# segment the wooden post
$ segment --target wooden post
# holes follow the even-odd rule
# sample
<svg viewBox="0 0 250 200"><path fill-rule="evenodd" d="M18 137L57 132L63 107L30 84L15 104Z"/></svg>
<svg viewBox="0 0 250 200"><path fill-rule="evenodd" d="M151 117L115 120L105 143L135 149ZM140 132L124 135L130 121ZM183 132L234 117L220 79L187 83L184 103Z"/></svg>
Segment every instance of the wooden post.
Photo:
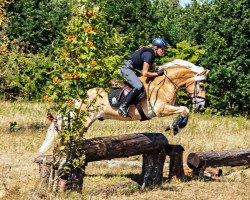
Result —
<svg viewBox="0 0 250 200"><path fill-rule="evenodd" d="M185 177L183 165L183 154L184 148L180 145L167 145L166 148L167 155L171 156L170 157L169 174L169 180L170 180L175 176L180 179L183 179Z"/></svg>
<svg viewBox="0 0 250 200"><path fill-rule="evenodd" d="M239 166L246 165L250 166L250 150L244 149L246 150L234 150L214 151L203 152L191 153L189 154L187 160L187 164L192 170L193 168L193 174L196 175L202 175L202 174L207 167L231 166Z"/></svg>
<svg viewBox="0 0 250 200"><path fill-rule="evenodd" d="M83 192L82 191L83 181L85 173L85 165L84 167L78 168L76 168L70 171L67 175L62 178L60 191L63 192L66 190L75 191L79 193Z"/></svg>
<svg viewBox="0 0 250 200"><path fill-rule="evenodd" d="M143 158L142 177L142 189L146 188L147 187L153 187L160 186L162 185L163 177L163 169L166 156L166 152L165 149L163 149L159 152L150 154L143 154Z"/></svg>
<svg viewBox="0 0 250 200"><path fill-rule="evenodd" d="M43 187L47 188L49 183L49 179L51 171L51 166L53 159L53 157L51 156L40 156L36 158L34 162L38 164L39 165L40 179L40 186Z"/></svg>

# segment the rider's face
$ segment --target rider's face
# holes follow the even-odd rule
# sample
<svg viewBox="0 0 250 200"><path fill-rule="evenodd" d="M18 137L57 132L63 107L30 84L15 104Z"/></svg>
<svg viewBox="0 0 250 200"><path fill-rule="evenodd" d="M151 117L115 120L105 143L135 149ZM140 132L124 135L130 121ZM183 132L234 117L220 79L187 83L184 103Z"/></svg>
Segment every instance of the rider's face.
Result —
<svg viewBox="0 0 250 200"><path fill-rule="evenodd" d="M163 48L158 48L156 52L159 57L162 57L164 55L165 51L165 49Z"/></svg>

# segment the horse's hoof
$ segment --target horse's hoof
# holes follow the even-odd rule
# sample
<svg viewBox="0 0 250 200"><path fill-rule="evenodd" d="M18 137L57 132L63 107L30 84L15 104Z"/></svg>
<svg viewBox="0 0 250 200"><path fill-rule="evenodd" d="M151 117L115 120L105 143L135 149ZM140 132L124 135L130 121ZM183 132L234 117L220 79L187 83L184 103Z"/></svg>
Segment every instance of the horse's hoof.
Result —
<svg viewBox="0 0 250 200"><path fill-rule="evenodd" d="M169 130L173 129L173 127L172 122L169 122L165 129L165 131L169 131Z"/></svg>
<svg viewBox="0 0 250 200"><path fill-rule="evenodd" d="M173 132L174 136L178 134L179 133L181 129L177 126L173 128Z"/></svg>
<svg viewBox="0 0 250 200"><path fill-rule="evenodd" d="M167 127L166 126L165 131L167 131L171 130L171 128L168 124Z"/></svg>

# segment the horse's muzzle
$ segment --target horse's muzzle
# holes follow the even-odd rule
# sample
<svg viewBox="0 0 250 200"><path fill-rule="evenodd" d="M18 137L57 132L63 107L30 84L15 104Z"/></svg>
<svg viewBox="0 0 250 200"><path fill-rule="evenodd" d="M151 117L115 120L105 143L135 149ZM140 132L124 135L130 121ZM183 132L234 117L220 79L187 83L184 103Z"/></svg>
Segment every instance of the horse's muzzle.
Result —
<svg viewBox="0 0 250 200"><path fill-rule="evenodd" d="M192 102L193 110L197 112L204 112L205 110L205 98L198 97L194 97L192 100Z"/></svg>

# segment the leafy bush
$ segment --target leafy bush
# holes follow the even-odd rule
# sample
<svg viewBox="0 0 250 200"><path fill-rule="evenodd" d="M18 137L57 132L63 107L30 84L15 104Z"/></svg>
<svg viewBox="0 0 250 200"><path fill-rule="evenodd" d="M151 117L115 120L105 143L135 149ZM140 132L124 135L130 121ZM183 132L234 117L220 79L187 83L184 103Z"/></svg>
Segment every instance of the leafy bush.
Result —
<svg viewBox="0 0 250 200"><path fill-rule="evenodd" d="M6 93L4 95L10 98L20 97L31 100L32 99L38 99L42 97L45 87L48 80L50 72L51 74L52 63L51 59L41 54L33 55L31 54L27 55L15 54L5 56L0 56L0 65L1 73L0 82L1 90Z"/></svg>

